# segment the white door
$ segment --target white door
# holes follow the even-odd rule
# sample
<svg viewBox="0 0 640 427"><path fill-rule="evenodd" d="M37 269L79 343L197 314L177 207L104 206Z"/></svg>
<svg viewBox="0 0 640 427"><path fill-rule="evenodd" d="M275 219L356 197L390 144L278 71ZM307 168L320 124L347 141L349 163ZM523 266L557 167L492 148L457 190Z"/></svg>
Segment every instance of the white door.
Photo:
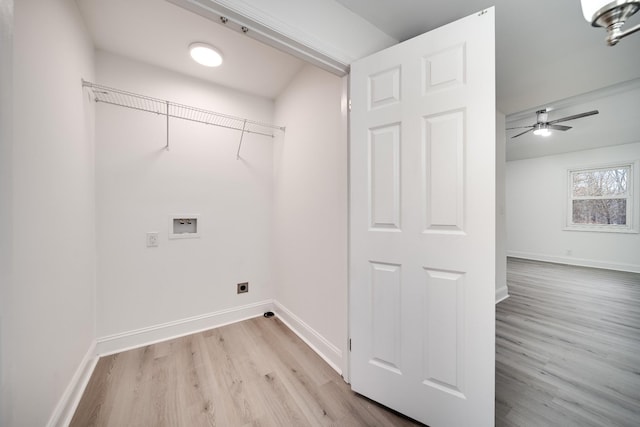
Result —
<svg viewBox="0 0 640 427"><path fill-rule="evenodd" d="M448 426L492 426L494 421L495 193L495 90L494 9L488 9L353 63L351 68L350 211L350 334L351 338L350 377L353 390L433 427Z"/></svg>

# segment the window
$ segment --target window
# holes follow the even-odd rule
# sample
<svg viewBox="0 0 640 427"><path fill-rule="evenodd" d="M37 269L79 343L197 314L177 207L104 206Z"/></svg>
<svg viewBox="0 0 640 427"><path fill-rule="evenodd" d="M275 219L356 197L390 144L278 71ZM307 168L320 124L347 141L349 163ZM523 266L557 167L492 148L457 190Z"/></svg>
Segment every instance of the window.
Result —
<svg viewBox="0 0 640 427"><path fill-rule="evenodd" d="M572 230L583 230L613 232L635 232L633 187L634 164L629 163L617 165L586 169L577 169L569 170L569 187L567 229Z"/></svg>

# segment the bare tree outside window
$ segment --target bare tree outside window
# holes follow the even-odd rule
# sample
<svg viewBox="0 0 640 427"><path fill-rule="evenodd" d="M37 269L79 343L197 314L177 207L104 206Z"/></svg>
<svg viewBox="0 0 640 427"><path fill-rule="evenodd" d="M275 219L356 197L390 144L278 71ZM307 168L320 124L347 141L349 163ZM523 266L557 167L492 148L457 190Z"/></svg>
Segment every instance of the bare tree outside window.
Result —
<svg viewBox="0 0 640 427"><path fill-rule="evenodd" d="M603 199L599 200L573 200L573 224L605 224L626 225L626 200L616 199Z"/></svg>
<svg viewBox="0 0 640 427"><path fill-rule="evenodd" d="M631 198L630 184L632 169L632 165L621 165L612 167L569 171L570 187L570 203L569 226L592 226L616 228L627 227L630 218Z"/></svg>

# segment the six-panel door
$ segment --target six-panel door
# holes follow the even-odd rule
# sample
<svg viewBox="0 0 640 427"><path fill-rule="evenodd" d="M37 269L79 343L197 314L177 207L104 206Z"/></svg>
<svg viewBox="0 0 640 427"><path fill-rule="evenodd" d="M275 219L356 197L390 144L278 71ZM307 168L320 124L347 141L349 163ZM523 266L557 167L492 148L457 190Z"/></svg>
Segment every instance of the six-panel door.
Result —
<svg viewBox="0 0 640 427"><path fill-rule="evenodd" d="M350 331L352 342L350 375L353 390L432 426L488 426L493 424L494 375L495 139L494 26L493 9L489 9L355 62L351 68L350 209Z"/></svg>

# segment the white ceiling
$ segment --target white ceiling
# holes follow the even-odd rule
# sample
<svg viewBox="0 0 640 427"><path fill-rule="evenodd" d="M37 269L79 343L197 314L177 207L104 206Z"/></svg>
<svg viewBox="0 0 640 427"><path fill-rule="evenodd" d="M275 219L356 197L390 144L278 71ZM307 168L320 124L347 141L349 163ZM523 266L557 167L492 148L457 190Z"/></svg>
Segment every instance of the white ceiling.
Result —
<svg viewBox="0 0 640 427"><path fill-rule="evenodd" d="M211 22L207 19L162 0L76 0L94 41L96 48L136 59L154 65L253 94L274 99L286 86L302 66L302 61L256 41L240 33ZM216 68L206 68L195 63L189 56L188 47L193 42L208 42L221 50L225 60L223 66Z"/></svg>
<svg viewBox="0 0 640 427"><path fill-rule="evenodd" d="M562 99L640 77L640 33L624 38L616 47L608 47L604 41L605 30L592 28L583 18L579 0L528 0L375 0L336 0L357 14L363 17L389 35L402 41L494 5L496 9L496 48L497 102L498 108L507 115L535 106ZM637 23L640 19L636 15L628 24Z"/></svg>
<svg viewBox="0 0 640 427"><path fill-rule="evenodd" d="M507 160L517 160L614 145L631 143L640 141L640 79L616 85L560 101L547 104L543 106L550 110L548 116L549 121L598 109L599 114L565 122L558 124L572 126L570 130L563 132L554 130L549 137L536 136L531 132L515 138L511 138L527 129L507 130ZM533 125L537 121L535 112L540 106L527 111L509 116L506 124L507 128Z"/></svg>
<svg viewBox="0 0 640 427"><path fill-rule="evenodd" d="M579 0L533 0L525 1L503 0L377 0L372 8L372 0L336 0L396 39L402 41L493 5L496 9L496 80L498 109L507 115L507 127L530 125L536 122L535 111L544 108L553 109L549 114L549 120L598 109L597 115L563 123L573 128L567 132L556 132L546 138L536 136L531 133L512 139L519 131L507 131L507 160L515 160L640 141L640 80L634 80L640 78L640 33L629 36L613 47L606 46L604 29L593 28L584 20ZM640 18L636 15L627 23L627 27L640 22ZM635 84L621 83L633 80Z"/></svg>
<svg viewBox="0 0 640 427"><path fill-rule="evenodd" d="M640 107L638 101L628 97L624 103L608 102L595 102L593 97L587 99L578 95L640 78L640 33L629 36L613 48L605 45L605 30L593 28L583 19L579 0L539 0L533 1L493 0L335 0L393 37L402 41L495 4L496 8L496 40L497 106L507 117L509 125L534 123L536 109L551 107L558 109L550 114L551 119L591 109L600 109L600 115L565 124L575 127L562 135L552 136L543 145L538 138L528 135L507 142L508 159L524 158L588 148L593 140L585 135L601 135L601 144L625 142L632 135L640 135ZM115 53L246 92L274 99L287 85L302 66L301 61L217 23L163 0L76 0L97 48ZM222 67L210 69L199 66L189 58L187 46L194 41L208 42L222 50L226 60ZM640 18L634 16L628 25L634 25ZM519 121L523 112L529 116ZM625 116L628 120L623 124L619 123Z"/></svg>

